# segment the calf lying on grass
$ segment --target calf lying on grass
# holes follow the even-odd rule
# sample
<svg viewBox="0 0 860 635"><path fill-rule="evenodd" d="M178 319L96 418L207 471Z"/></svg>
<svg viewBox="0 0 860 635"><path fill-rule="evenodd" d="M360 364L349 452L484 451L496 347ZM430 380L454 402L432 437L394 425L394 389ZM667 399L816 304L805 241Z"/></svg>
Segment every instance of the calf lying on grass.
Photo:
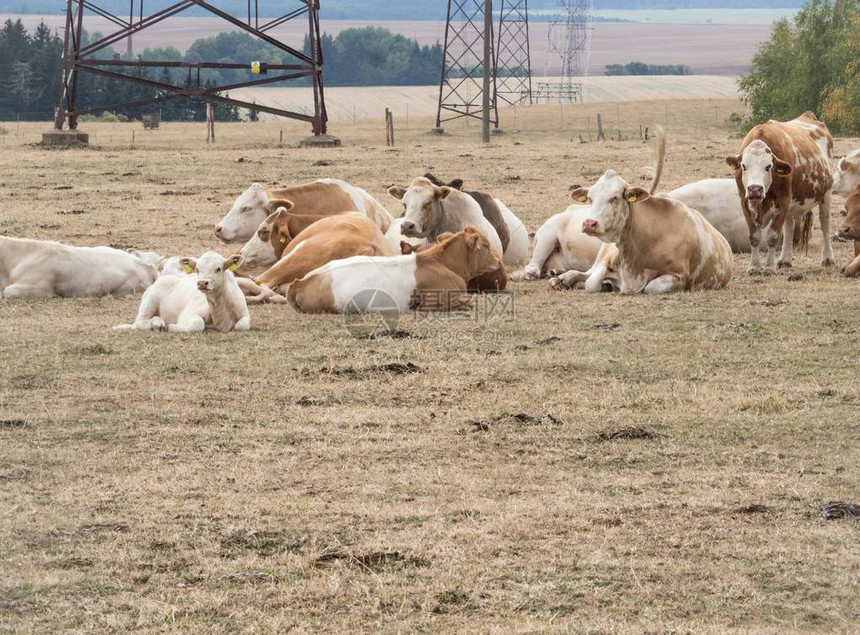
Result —
<svg viewBox="0 0 860 635"><path fill-rule="evenodd" d="M403 313L417 309L424 311L466 309L472 306L471 299L466 295L467 281L500 267L500 261L486 237L475 226L468 226L463 231L447 236L426 250L416 254L387 257L358 256L329 263L317 269L292 285L289 290L288 299L297 310L310 313Z"/></svg>
<svg viewBox="0 0 860 635"><path fill-rule="evenodd" d="M497 269L482 274L472 279L468 280L467 289L470 292L499 292L506 289L508 279L505 266L500 260ZM402 255L408 255L428 250L434 245L426 244L416 246L406 240L400 242L400 247ZM455 234L450 233L446 233L439 236L440 242Z"/></svg>
<svg viewBox="0 0 860 635"><path fill-rule="evenodd" d="M0 237L0 297L11 299L31 299L57 297L79 297L109 295L124 295L142 291L151 285L159 276L156 267L124 251L108 247L75 247L54 242L4 237Z"/></svg>
<svg viewBox="0 0 860 635"><path fill-rule="evenodd" d="M162 276L143 295L135 323L113 327L119 331L146 330L167 330L171 332L203 332L207 327L224 332L232 330L243 331L250 329L250 317L244 295L240 289L232 272L241 264L242 258L239 254L225 258L214 252L206 252L198 259L184 258L180 261L187 272L197 274L184 277L169 275Z"/></svg>

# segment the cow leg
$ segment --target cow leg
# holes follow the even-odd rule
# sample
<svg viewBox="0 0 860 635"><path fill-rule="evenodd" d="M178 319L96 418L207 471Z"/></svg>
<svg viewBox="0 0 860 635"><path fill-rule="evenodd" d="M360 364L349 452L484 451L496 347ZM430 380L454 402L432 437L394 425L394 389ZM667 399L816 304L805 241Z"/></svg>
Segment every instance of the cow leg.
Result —
<svg viewBox="0 0 860 635"><path fill-rule="evenodd" d="M760 247L761 235L761 228L756 227L750 235L751 252L750 263L748 270L748 275L756 275L761 273Z"/></svg>
<svg viewBox="0 0 860 635"><path fill-rule="evenodd" d="M782 234L783 238L782 243L782 250L777 265L779 269L787 268L791 268L794 255L794 238L796 219L792 216L787 216L783 225L783 229ZM775 252L776 246L770 248Z"/></svg>
<svg viewBox="0 0 860 635"><path fill-rule="evenodd" d="M185 311L179 317L178 323L168 325L168 332L180 333L205 332L205 321L203 317L196 313Z"/></svg>
<svg viewBox="0 0 860 635"><path fill-rule="evenodd" d="M674 275L670 274L666 274L650 281L644 288L644 293L651 295L657 295L670 293L683 290L683 286L680 280Z"/></svg>
<svg viewBox="0 0 860 635"><path fill-rule="evenodd" d="M547 231L538 231L535 240L535 244L531 260L523 271L524 279L540 279L542 274L543 268L550 257L559 248L557 226L543 228Z"/></svg>
<svg viewBox="0 0 860 635"><path fill-rule="evenodd" d="M843 271L844 275L847 277L857 277L860 272L860 253L854 259Z"/></svg>
<svg viewBox="0 0 860 635"><path fill-rule="evenodd" d="M53 289L46 285L31 285L20 283L16 283L6 287L0 296L7 299L41 299L54 297Z"/></svg>
<svg viewBox="0 0 860 635"><path fill-rule="evenodd" d="M823 239L823 243L821 265L825 267L833 266L835 262L832 248L830 230L830 211L832 196L828 190L819 206L819 218Z"/></svg>
<svg viewBox="0 0 860 635"><path fill-rule="evenodd" d="M589 273L572 270L560 274L550 279L550 284L553 289L558 290L562 290L576 288L580 284L584 282L588 279Z"/></svg>
<svg viewBox="0 0 860 635"><path fill-rule="evenodd" d="M245 315L235 324L233 330L238 331L248 331L250 328L250 315Z"/></svg>

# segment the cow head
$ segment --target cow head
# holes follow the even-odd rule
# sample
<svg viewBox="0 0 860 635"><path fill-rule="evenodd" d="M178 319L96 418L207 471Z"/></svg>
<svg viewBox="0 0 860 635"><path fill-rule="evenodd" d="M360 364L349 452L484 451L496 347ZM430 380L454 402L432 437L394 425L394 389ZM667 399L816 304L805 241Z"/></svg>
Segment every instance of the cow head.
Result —
<svg viewBox="0 0 860 635"><path fill-rule="evenodd" d="M239 253L226 258L214 252L206 252L199 259L189 258L180 259L181 267L188 273L197 273L197 289L204 293L219 293L224 286L225 282L242 263L242 257Z"/></svg>
<svg viewBox="0 0 860 635"><path fill-rule="evenodd" d="M570 193L575 202L592 204L590 216L583 223L582 230L585 234L594 236L605 242L617 242L628 221L632 205L646 201L650 196L646 189L629 186L614 170L609 170L589 189L579 188Z"/></svg>
<svg viewBox="0 0 860 635"><path fill-rule="evenodd" d="M847 197L851 195L852 191L856 185L860 184L860 150L857 150L839 161L836 168L833 173L833 183L832 192L840 196Z"/></svg>
<svg viewBox="0 0 860 635"><path fill-rule="evenodd" d="M448 242L460 239L464 240L467 248L468 267L472 277L500 269L503 265L498 256L493 249L488 239L473 225L467 225L464 230L455 234L442 234L439 242Z"/></svg>
<svg viewBox="0 0 860 635"><path fill-rule="evenodd" d="M286 246L293 238L289 233L288 220L289 210L293 208L293 204L288 201L279 201L283 205L271 214L258 226L257 230L243 247L241 251L244 261L243 268L250 270L266 268L276 263L280 258Z"/></svg>
<svg viewBox="0 0 860 635"><path fill-rule="evenodd" d="M749 144L740 155L726 157L726 163L735 170L735 177L742 185L745 198L749 207L755 211L757 217L762 203L776 178L784 178L790 176L792 172L792 166L776 156L763 140L757 139Z"/></svg>
<svg viewBox="0 0 860 635"><path fill-rule="evenodd" d="M215 236L224 243L237 243L247 241L253 234L256 229L276 207L271 206L277 202L270 200L263 185L259 183L254 183L237 198L230 210L215 227Z"/></svg>
<svg viewBox="0 0 860 635"><path fill-rule="evenodd" d="M388 191L390 195L402 201L405 210L404 219L401 225L401 232L404 236L411 237L425 238L429 235L439 226L442 216L442 201L448 197L453 190L447 186L436 186L428 178L419 177L413 181L408 188L393 186Z"/></svg>
<svg viewBox="0 0 860 635"><path fill-rule="evenodd" d="M153 252L142 251L132 248L128 248L126 251L130 254L141 260L145 263L153 266L160 271L165 263L165 259L160 254Z"/></svg>
<svg viewBox="0 0 860 635"><path fill-rule="evenodd" d="M838 228L838 234L841 238L860 241L860 184L856 185L846 201L845 208L845 213L846 217L840 224Z"/></svg>

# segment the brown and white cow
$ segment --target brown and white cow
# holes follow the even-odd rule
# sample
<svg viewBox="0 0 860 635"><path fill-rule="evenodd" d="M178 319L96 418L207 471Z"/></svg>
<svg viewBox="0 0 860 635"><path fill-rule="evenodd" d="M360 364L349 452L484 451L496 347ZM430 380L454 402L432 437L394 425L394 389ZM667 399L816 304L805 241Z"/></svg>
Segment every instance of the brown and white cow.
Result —
<svg viewBox="0 0 860 635"><path fill-rule="evenodd" d="M528 259L529 240L528 233L522 221L499 199L485 192L464 189L464 179L455 179L446 184L432 174L428 173L424 176L436 186L446 186L462 191L473 198L480 206L485 219L491 224L498 234L503 250L503 260L506 266L522 265Z"/></svg>
<svg viewBox="0 0 860 635"><path fill-rule="evenodd" d="M285 199L294 205L291 209L294 214L309 214L322 215L350 211L363 212L384 234L388 229L393 217L374 197L364 190L341 180L331 179L322 179L306 184L268 190L258 183L253 184L237 198L230 210L215 227L215 234L223 243L236 243L245 242L251 238L261 223L271 214L284 205Z"/></svg>
<svg viewBox="0 0 860 635"><path fill-rule="evenodd" d="M271 263L270 267L255 280L264 289L280 289L330 261L355 256L393 256L394 252L378 227L366 216L358 211L323 217L294 236L290 227L291 215L285 208L281 208L263 222L254 236L241 250L242 256L258 263Z"/></svg>
<svg viewBox="0 0 860 635"><path fill-rule="evenodd" d="M472 279L468 280L467 289L470 292L499 292L506 289L508 280L506 269L503 262L499 261L497 269L482 274ZM426 243L417 246L405 240L400 243L401 255L408 255L425 251L431 248L433 244ZM452 236L451 232L439 236L439 241L443 241Z"/></svg>
<svg viewBox="0 0 860 635"><path fill-rule="evenodd" d="M760 250L763 246L767 251L767 267L773 269L775 253L782 235L793 236L796 219L802 219L817 205L823 238L822 266L834 265L830 234L830 215L832 176L830 170L830 159L832 155L833 139L825 124L817 120L810 111L789 122L772 121L755 126L744 139L739 154L727 157L726 161L734 169L736 183L750 234L751 252L750 273L760 272ZM777 267L791 267L794 254L794 240L783 240ZM803 244L807 244L811 226L811 216L804 219L804 233Z"/></svg>
<svg viewBox="0 0 860 635"><path fill-rule="evenodd" d="M617 260L612 265L617 268L622 293L644 293L652 294L722 288L730 281L732 274L732 251L726 239L700 214L682 202L667 197L651 196L647 190L629 185L614 170L608 170L591 189L580 188L573 193L578 200L591 203L591 215L583 224L583 232L608 243L615 243L618 250Z"/></svg>
<svg viewBox="0 0 860 635"><path fill-rule="evenodd" d="M442 239L423 252L387 258L360 256L332 262L312 272L291 286L287 297L296 310L311 313L406 313L412 310L431 311L444 311L470 308L473 302L466 293L467 281L498 267L501 262L485 235L472 225L462 231Z"/></svg>
<svg viewBox="0 0 860 635"><path fill-rule="evenodd" d="M480 205L469 195L448 186L438 186L425 177L418 177L407 187L392 186L387 192L402 202L405 210L401 230L403 236L425 238L434 243L440 234L461 231L470 224L487 237L491 246L501 258L504 253L498 234L493 226L483 215Z"/></svg>
<svg viewBox="0 0 860 635"><path fill-rule="evenodd" d="M846 200L845 209L845 218L840 224L838 228L838 235L844 239L854 240L854 249L855 257L851 263L844 269L844 274L849 277L855 277L860 275L860 183L858 183L850 194Z"/></svg>

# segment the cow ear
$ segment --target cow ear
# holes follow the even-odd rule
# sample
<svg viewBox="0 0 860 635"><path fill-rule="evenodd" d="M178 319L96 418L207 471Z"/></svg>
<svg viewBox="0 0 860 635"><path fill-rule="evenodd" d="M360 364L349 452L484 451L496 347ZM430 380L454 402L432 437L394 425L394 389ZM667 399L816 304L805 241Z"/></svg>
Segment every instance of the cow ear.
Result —
<svg viewBox="0 0 860 635"><path fill-rule="evenodd" d="M179 263L183 271L188 274L192 274L196 272L197 260L193 258L184 257L179 260Z"/></svg>
<svg viewBox="0 0 860 635"><path fill-rule="evenodd" d="M458 190L462 190L462 189L464 185L465 184L463 179L456 179L452 181L451 181L449 185L451 187Z"/></svg>
<svg viewBox="0 0 860 635"><path fill-rule="evenodd" d="M128 248L127 247L126 252L136 257L140 258L140 253L137 249L133 248Z"/></svg>
<svg viewBox="0 0 860 635"><path fill-rule="evenodd" d="M775 173L780 176L784 177L788 176L792 173L792 169L791 165L779 159L774 156L773 164Z"/></svg>
<svg viewBox="0 0 860 635"><path fill-rule="evenodd" d="M244 260L244 258L239 252L225 259L224 264L225 269L229 271L234 272L237 270Z"/></svg>
<svg viewBox="0 0 860 635"><path fill-rule="evenodd" d="M580 203L586 203L588 200L588 189L584 188L578 188L571 191L570 195L573 200Z"/></svg>
<svg viewBox="0 0 860 635"><path fill-rule="evenodd" d="M405 241L401 241L400 243L401 255L411 255L414 251L413 246L409 243Z"/></svg>
<svg viewBox="0 0 860 635"><path fill-rule="evenodd" d="M251 184L250 189L260 191L264 189L263 185L259 182L255 182Z"/></svg>
<svg viewBox="0 0 860 635"><path fill-rule="evenodd" d="M268 207L269 214L276 213L281 207L286 211L292 210L295 206L293 202L285 199L271 199L268 203L267 209Z"/></svg>
<svg viewBox="0 0 860 635"><path fill-rule="evenodd" d="M452 187L447 186L443 186L439 188L438 197L440 199L445 199L454 191Z"/></svg>
<svg viewBox="0 0 860 635"><path fill-rule="evenodd" d="M438 242L442 242L443 240L447 240L453 237L455 235L451 232L444 232L438 236L437 239Z"/></svg>
<svg viewBox="0 0 860 635"><path fill-rule="evenodd" d="M839 162L838 166L839 170L844 172L851 171L853 168L852 164L847 160L847 157L843 157Z"/></svg>
<svg viewBox="0 0 860 635"><path fill-rule="evenodd" d="M737 155L726 156L726 163L735 170L740 169L741 163L741 156Z"/></svg>
<svg viewBox="0 0 860 635"><path fill-rule="evenodd" d="M401 187L397 186L393 186L388 189L388 193L393 197L399 200L403 199L407 191L406 188Z"/></svg>
<svg viewBox="0 0 860 635"><path fill-rule="evenodd" d="M635 203L642 202L650 198L650 195L648 191L642 188L635 187L625 189L624 196L625 200L629 203Z"/></svg>

